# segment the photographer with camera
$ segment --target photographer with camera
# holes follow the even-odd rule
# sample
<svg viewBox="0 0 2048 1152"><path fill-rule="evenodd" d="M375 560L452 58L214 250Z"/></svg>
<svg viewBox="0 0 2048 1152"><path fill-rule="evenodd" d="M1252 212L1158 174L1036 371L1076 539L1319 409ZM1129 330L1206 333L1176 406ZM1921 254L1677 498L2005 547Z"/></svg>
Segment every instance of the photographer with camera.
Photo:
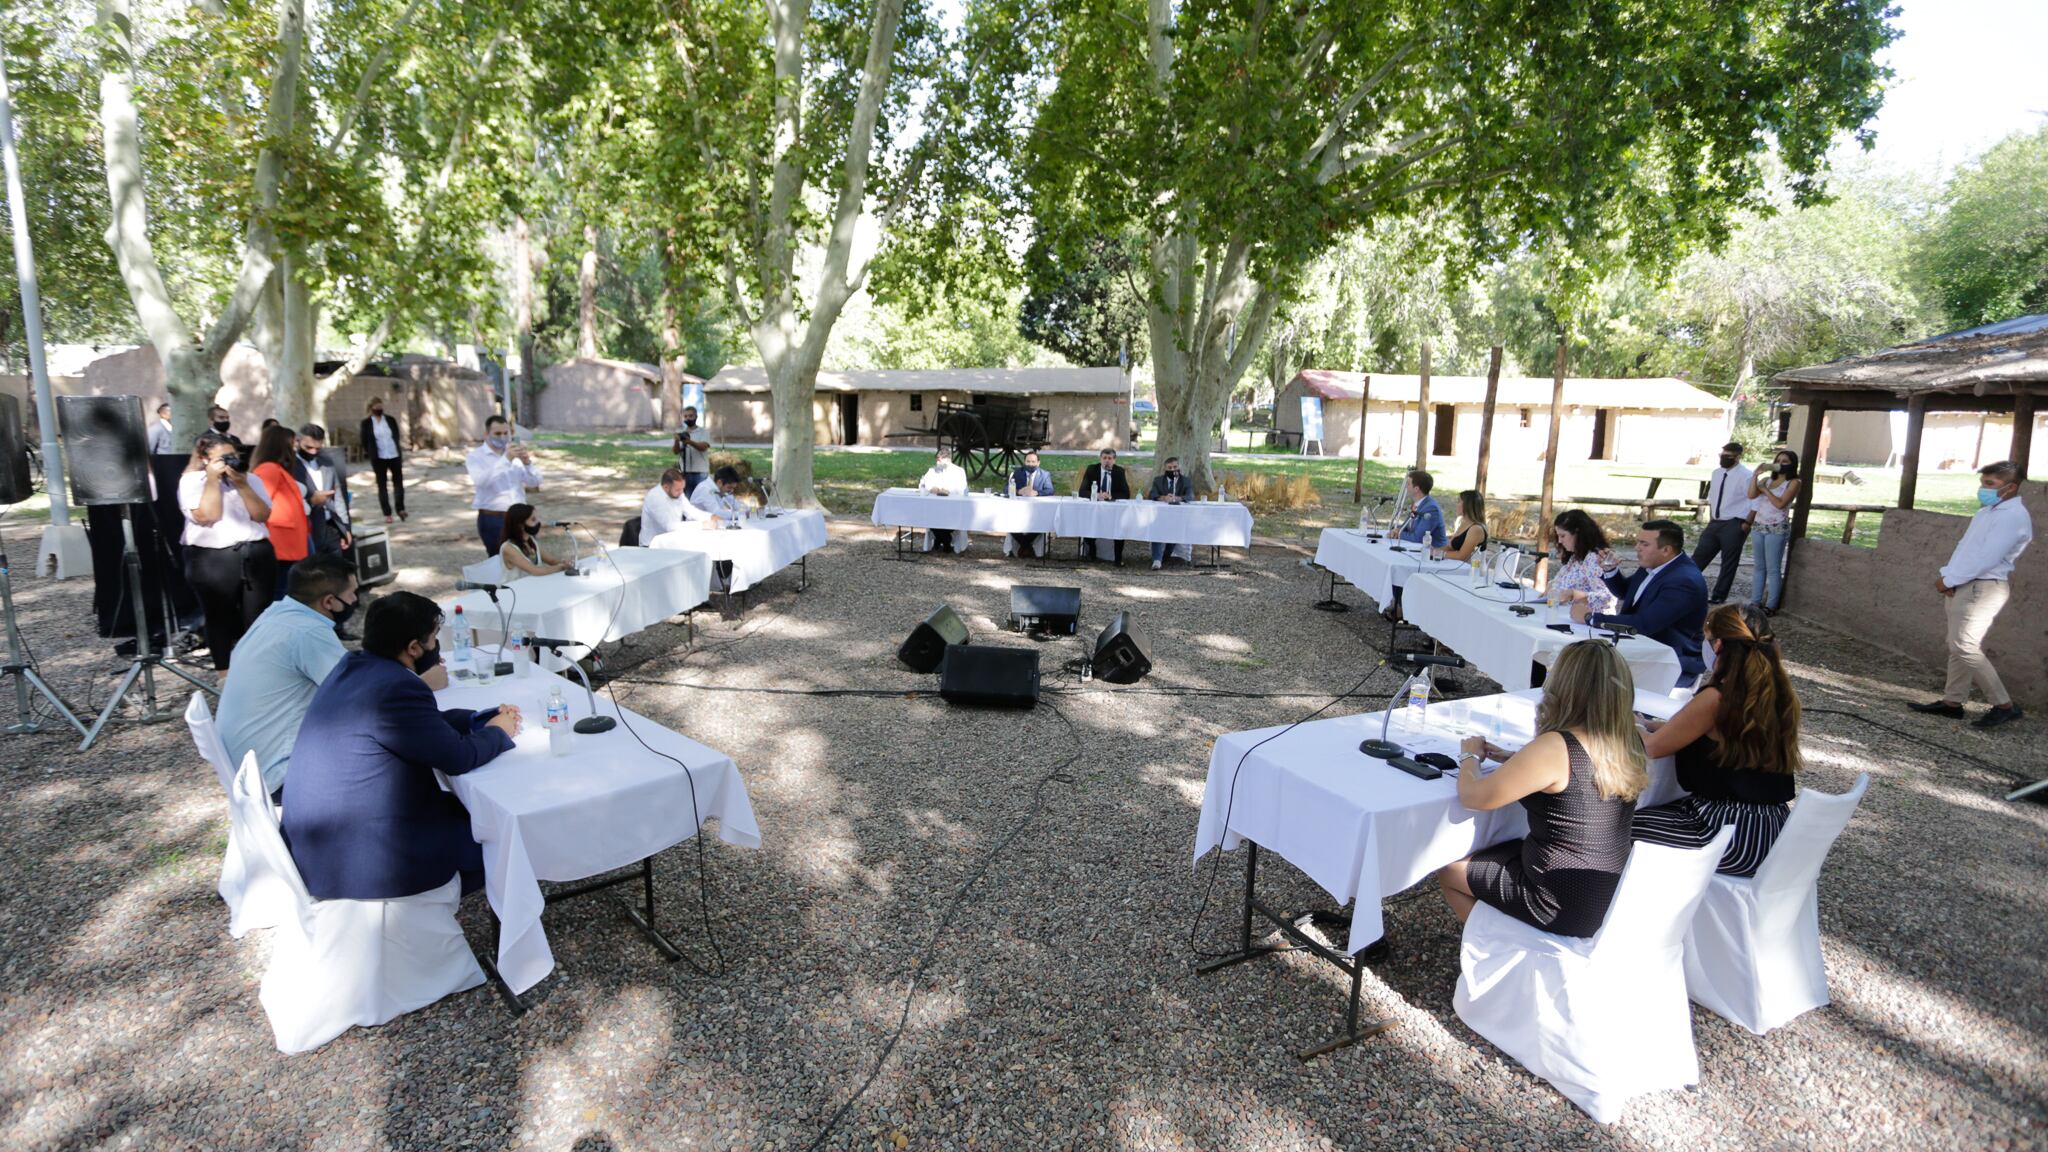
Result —
<svg viewBox="0 0 2048 1152"><path fill-rule="evenodd" d="M201 433L178 486L178 503L187 520L182 535L185 575L204 612L206 637L215 668L224 672L229 667L231 652L254 620L271 601L275 581L276 557L265 524L271 513L265 493L252 482L233 442L217 432Z"/></svg>
<svg viewBox="0 0 2048 1152"><path fill-rule="evenodd" d="M1782 590L1784 560L1789 533L1789 510L1800 489L1798 454L1788 449L1778 449L1769 470L1758 470L1750 480L1749 491L1754 503L1753 561L1754 567L1752 603L1771 615L1777 614Z"/></svg>

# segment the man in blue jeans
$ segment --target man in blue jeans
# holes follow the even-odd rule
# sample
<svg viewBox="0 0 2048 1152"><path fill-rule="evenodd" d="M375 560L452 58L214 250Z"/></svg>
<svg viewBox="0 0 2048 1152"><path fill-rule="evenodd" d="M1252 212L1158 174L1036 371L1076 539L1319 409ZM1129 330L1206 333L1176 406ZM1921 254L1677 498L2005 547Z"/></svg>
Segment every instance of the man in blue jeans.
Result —
<svg viewBox="0 0 2048 1152"><path fill-rule="evenodd" d="M1154 477L1146 494L1145 499L1171 504L1182 504L1194 498L1191 483L1180 471L1178 457L1169 457L1164 461L1161 473ZM1176 545L1154 541L1151 546L1152 560L1151 569L1160 570L1168 551Z"/></svg>

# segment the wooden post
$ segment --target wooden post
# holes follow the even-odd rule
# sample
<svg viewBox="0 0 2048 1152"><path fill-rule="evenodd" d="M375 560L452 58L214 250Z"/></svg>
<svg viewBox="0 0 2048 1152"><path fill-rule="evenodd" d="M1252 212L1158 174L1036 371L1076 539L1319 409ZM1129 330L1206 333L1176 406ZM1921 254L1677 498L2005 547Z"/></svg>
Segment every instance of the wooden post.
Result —
<svg viewBox="0 0 2048 1152"><path fill-rule="evenodd" d="M1553 504L1557 456L1559 444L1565 376L1568 352L1568 337L1560 333L1554 363L1552 399L1542 480L1537 541L1541 551L1547 554L1552 538L1554 513Z"/></svg>
<svg viewBox="0 0 2048 1152"><path fill-rule="evenodd" d="M1795 541L1803 538L1805 534L1813 495L1814 482L1819 462L1820 443L1828 406L1824 399L1814 399L1807 402L1808 416L1802 440L1800 470L1800 489L1795 501L1789 539Z"/></svg>
<svg viewBox="0 0 2048 1152"><path fill-rule="evenodd" d="M1430 414L1431 346L1429 340L1423 340L1420 350L1420 369L1418 391L1418 413L1414 467L1419 470L1427 468L1430 443Z"/></svg>
<svg viewBox="0 0 2048 1152"><path fill-rule="evenodd" d="M1920 392L1909 397L1907 406L1908 420L1901 457L1902 473L1900 481L1898 508L1913 509L1917 487L1917 474L1919 470L1926 408L1926 393Z"/></svg>
<svg viewBox="0 0 2048 1152"><path fill-rule="evenodd" d="M2025 481L2028 475L2036 398L2026 384L2018 384L2015 389L2014 408L2013 440L2010 457L2017 470L2018 480Z"/></svg>
<svg viewBox="0 0 2048 1152"><path fill-rule="evenodd" d="M1496 407L1498 387L1503 357L1503 346L1492 346L1483 408L1478 450L1478 461L1475 488L1483 497L1486 493L1490 458L1490 443Z"/></svg>
<svg viewBox="0 0 2048 1152"><path fill-rule="evenodd" d="M1369 406L1370 382L1370 374L1366 373L1363 377L1361 392L1361 405L1358 422L1358 448L1354 487L1354 504L1362 503L1363 493L1363 467L1366 445L1367 417Z"/></svg>

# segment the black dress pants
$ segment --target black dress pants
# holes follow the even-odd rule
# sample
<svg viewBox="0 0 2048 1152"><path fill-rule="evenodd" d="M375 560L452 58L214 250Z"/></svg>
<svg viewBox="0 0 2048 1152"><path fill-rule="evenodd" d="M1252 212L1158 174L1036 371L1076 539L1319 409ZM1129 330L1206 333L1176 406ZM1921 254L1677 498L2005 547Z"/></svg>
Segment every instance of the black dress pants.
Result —
<svg viewBox="0 0 2048 1152"><path fill-rule="evenodd" d="M1733 518L1712 521L1702 529L1692 558L1703 574L1718 553L1722 565L1712 585L1711 599L1718 602L1727 599L1743 554L1748 534L1744 530L1745 521Z"/></svg>
<svg viewBox="0 0 2048 1152"><path fill-rule="evenodd" d="M205 633L215 669L228 669L232 650L256 618L270 603L276 580L276 558L269 540L258 540L228 548L184 547L186 581L200 600L205 619Z"/></svg>
<svg viewBox="0 0 2048 1152"><path fill-rule="evenodd" d="M397 514L403 515L405 511L404 485L402 471L402 457L389 459L373 458L373 465L382 513L388 518L394 514L393 493L387 490L387 475L391 489L395 489L395 508Z"/></svg>

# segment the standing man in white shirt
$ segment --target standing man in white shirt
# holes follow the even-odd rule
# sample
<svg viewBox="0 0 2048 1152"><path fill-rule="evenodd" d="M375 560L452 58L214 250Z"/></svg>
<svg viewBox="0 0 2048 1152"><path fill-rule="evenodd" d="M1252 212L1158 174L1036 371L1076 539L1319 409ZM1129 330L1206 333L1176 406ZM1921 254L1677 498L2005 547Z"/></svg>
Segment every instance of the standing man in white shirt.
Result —
<svg viewBox="0 0 2048 1152"><path fill-rule="evenodd" d="M661 535L680 529L686 521L708 521L713 528L722 526L718 517L698 507L684 497L686 481L683 471L672 467L663 472L657 485L650 488L643 498L640 538L644 545Z"/></svg>
<svg viewBox="0 0 2048 1152"><path fill-rule="evenodd" d="M968 480L964 469L953 463L949 449L941 447L937 450L934 463L920 479L918 488L921 493L944 497L966 497L969 493ZM964 530L945 530L948 549L956 554L965 553L969 544L969 534ZM923 551L932 552L939 533L927 528L923 538Z"/></svg>
<svg viewBox="0 0 2048 1152"><path fill-rule="evenodd" d="M683 476L684 495L689 497L708 474L708 434L699 425L698 410L693 406L683 408L681 415L682 428L675 434L672 450L677 457L679 470Z"/></svg>
<svg viewBox="0 0 2048 1152"><path fill-rule="evenodd" d="M493 415L487 421L485 442L468 453L464 463L474 489L473 506L477 511L477 533L489 556L496 556L503 540L506 513L513 505L528 503L527 490L541 488L542 474L533 466L530 448L512 443L509 424L503 416Z"/></svg>
<svg viewBox="0 0 2048 1152"><path fill-rule="evenodd" d="M2018 496L2020 479L2015 463L2003 461L1980 468L1979 508L1937 579L1937 590L1946 600L1948 662L1945 689L1941 700L1908 705L1913 711L1961 719L1973 683L1992 707L1971 726L1982 729L1994 728L2022 716L1983 650L1983 640L2008 598L2011 569L2032 540L2031 518Z"/></svg>
<svg viewBox="0 0 2048 1152"><path fill-rule="evenodd" d="M156 421L150 427L148 440L150 453L154 455L177 454L171 417L171 405L167 402L160 402L156 409Z"/></svg>
<svg viewBox="0 0 2048 1152"><path fill-rule="evenodd" d="M367 414L359 429L359 443L372 462L381 507L386 525L391 523L394 512L393 494L387 487L387 483L395 489L396 516L402 521L406 519L402 457L395 420L385 414L385 403L382 397L372 397L365 406Z"/></svg>
<svg viewBox="0 0 2048 1152"><path fill-rule="evenodd" d="M1691 560L1704 573L1718 553L1721 564L1709 597L1709 605L1722 604L1728 597L1756 515L1750 493L1753 471L1739 462L1744 448L1739 443L1731 442L1722 447L1718 466L1710 477L1708 495L1708 523L1700 532Z"/></svg>

